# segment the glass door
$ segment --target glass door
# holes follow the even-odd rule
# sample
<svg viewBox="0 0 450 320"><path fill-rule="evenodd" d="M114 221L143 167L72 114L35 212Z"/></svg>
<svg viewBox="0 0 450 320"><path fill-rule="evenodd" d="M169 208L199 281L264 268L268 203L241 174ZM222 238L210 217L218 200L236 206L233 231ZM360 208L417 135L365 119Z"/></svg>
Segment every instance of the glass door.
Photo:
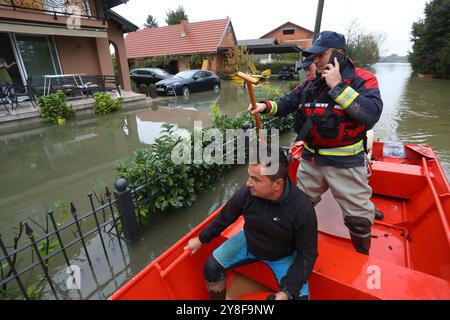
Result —
<svg viewBox="0 0 450 320"><path fill-rule="evenodd" d="M61 70L52 36L40 36L19 34L15 34L14 37L18 53L19 53L24 70L26 78L31 76L35 77L47 75L61 74Z"/></svg>

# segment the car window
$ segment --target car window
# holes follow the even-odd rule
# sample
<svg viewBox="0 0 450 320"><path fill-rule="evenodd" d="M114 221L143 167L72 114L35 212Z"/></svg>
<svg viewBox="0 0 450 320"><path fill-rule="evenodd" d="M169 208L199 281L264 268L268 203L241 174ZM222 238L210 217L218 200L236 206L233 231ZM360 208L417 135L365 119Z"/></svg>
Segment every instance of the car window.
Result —
<svg viewBox="0 0 450 320"><path fill-rule="evenodd" d="M166 76L170 74L164 70L160 69L152 69L152 72L159 76Z"/></svg>
<svg viewBox="0 0 450 320"><path fill-rule="evenodd" d="M208 73L204 71L201 71L199 72L195 75L199 78L206 78L210 75Z"/></svg>
<svg viewBox="0 0 450 320"><path fill-rule="evenodd" d="M197 71L187 70L185 71L180 72L174 76L174 78L187 79L191 79Z"/></svg>

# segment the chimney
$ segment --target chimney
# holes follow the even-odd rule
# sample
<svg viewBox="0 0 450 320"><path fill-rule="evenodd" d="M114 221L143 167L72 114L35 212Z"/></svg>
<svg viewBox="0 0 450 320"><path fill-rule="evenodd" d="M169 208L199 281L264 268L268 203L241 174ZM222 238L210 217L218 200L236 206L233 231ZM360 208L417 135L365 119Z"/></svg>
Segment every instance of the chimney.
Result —
<svg viewBox="0 0 450 320"><path fill-rule="evenodd" d="M187 34L187 30L188 32L187 28L188 22L186 20L182 20L180 21L181 29L181 37L185 37Z"/></svg>

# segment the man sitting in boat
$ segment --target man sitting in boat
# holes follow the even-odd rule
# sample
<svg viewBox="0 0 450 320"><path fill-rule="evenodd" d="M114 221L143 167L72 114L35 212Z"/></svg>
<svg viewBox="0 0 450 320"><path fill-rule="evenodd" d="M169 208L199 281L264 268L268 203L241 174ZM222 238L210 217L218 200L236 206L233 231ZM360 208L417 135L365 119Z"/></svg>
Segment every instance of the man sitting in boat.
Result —
<svg viewBox="0 0 450 320"><path fill-rule="evenodd" d="M352 61L345 55L346 43L343 35L330 31L322 31L304 54L314 56L314 63L317 68L317 77L305 81L290 93L276 101L265 101L265 103L257 103L257 108L249 107L249 111L253 113L261 112L276 116L283 116L295 112L295 129L298 134L297 141L304 141L304 149L297 175L298 187L305 192L314 204L318 203L323 195L329 188L342 210L345 224L349 230L352 243L356 251L368 255L371 242L371 229L376 214L381 218L381 213L377 211L371 201L372 190L368 183L367 159L365 149L366 134L377 122L381 116L383 105L376 77L369 71L355 67Z"/></svg>
<svg viewBox="0 0 450 320"><path fill-rule="evenodd" d="M279 292L275 296L276 300L297 299L309 299L308 278L312 270L317 257L317 221L314 208L308 197L293 184L288 176L289 164L285 153L279 150L279 162L278 171L274 174L267 174L270 163L264 164L258 158L258 164L250 164L248 168L248 179L245 185L240 188L226 204L218 215L196 238L192 238L184 249L191 250L193 255L203 244L209 243L243 214L245 221L243 230L222 244L207 260L204 267L204 276L209 294L211 299L222 300L226 298L226 271L253 262L260 261L268 265L273 272L280 286Z"/></svg>

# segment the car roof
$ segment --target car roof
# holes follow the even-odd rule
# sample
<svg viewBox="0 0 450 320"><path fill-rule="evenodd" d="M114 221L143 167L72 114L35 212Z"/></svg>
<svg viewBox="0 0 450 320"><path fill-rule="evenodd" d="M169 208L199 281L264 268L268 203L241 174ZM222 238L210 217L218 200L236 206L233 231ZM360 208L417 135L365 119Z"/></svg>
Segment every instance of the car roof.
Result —
<svg viewBox="0 0 450 320"><path fill-rule="evenodd" d="M165 71L164 69L160 68L136 68L132 69L132 71L135 70L161 70Z"/></svg>

